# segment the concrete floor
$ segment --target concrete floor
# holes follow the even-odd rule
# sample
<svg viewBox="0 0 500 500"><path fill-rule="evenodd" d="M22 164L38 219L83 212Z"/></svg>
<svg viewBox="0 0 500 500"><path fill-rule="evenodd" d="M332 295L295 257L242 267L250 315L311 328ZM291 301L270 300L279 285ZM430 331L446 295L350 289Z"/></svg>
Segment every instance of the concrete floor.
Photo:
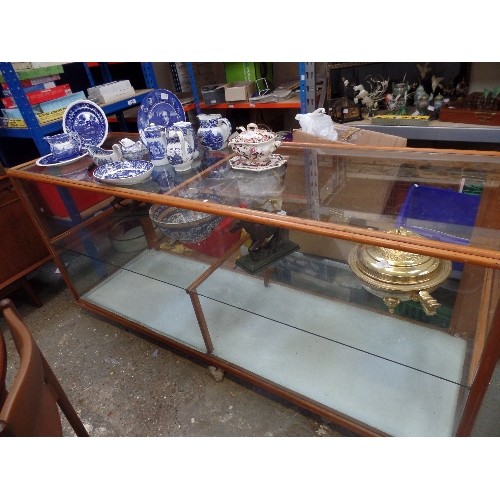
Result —
<svg viewBox="0 0 500 500"><path fill-rule="evenodd" d="M75 304L53 264L49 263L34 273L31 280L44 305L40 308L34 307L23 292L17 292L11 296L89 432L93 437L104 436L228 436L353 437L353 433L255 387L226 375L220 383L216 381L205 365L124 328L104 320L84 310ZM474 430L473 436L500 436L500 363L498 364ZM74 434L65 421L64 432L67 437ZM6 335L9 352L13 349L10 336ZM2 318L0 325L3 329L5 325Z"/></svg>

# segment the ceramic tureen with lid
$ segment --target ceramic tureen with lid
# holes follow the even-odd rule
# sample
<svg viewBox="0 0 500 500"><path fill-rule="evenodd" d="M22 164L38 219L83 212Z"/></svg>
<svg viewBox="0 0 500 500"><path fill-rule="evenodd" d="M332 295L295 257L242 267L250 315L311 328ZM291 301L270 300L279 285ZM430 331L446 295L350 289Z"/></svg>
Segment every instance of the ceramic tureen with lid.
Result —
<svg viewBox="0 0 500 500"><path fill-rule="evenodd" d="M281 145L281 141L277 139L277 135L273 132L258 128L257 124L250 123L245 131L244 127L237 127L240 132L238 135L231 137L228 143L234 152L248 160L253 162L264 161Z"/></svg>

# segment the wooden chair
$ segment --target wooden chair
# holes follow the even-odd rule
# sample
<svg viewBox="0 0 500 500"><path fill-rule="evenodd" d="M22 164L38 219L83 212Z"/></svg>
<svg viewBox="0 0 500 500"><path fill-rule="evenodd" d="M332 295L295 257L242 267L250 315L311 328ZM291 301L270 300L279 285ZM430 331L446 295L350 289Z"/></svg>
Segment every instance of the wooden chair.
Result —
<svg viewBox="0 0 500 500"><path fill-rule="evenodd" d="M2 299L0 305L1 309L19 355L19 367L9 390L6 389L7 351L4 338L0 332L0 436L16 436L20 437L43 436L62 436L62 424L59 408L65 416L75 432L77 436L88 436L88 433L54 374L37 345L31 333L23 321L14 305L10 299Z"/></svg>

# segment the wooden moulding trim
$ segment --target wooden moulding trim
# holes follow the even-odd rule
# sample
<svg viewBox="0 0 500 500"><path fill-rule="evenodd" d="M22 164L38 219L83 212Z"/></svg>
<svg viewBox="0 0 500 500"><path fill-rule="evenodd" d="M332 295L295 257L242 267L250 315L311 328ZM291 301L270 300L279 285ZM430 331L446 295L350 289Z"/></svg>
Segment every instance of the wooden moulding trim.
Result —
<svg viewBox="0 0 500 500"><path fill-rule="evenodd" d="M305 150L303 149L325 149L329 150L340 149L338 150L348 149L355 156L356 152L369 151L378 153L389 152L399 152L401 158L409 157L414 154L416 154L421 157L425 155L437 154L443 158L446 156L454 156L473 157L477 156L491 158L500 160L500 152L496 151L469 150L451 149L421 148L414 148L394 146L387 146L361 145L349 143L337 142L328 143L312 142L300 142L282 142L280 148Z"/></svg>
<svg viewBox="0 0 500 500"><path fill-rule="evenodd" d="M415 253L425 254L435 257L500 269L500 255L498 251L425 239L417 240L394 234L380 233L370 229L350 227L315 220L301 219L296 217L265 212L239 207L234 207L173 196L179 188L195 181L217 167L233 155L227 155L204 172L196 175L181 185L174 188L168 193L158 194L101 184L97 185L69 179L57 178L56 183L54 177L43 174L33 174L22 170L23 166L30 165L32 161L10 169L8 175L17 178L59 185L69 188L78 189L151 203L156 203L234 218L262 224L274 226L365 244L387 247ZM440 153L440 150L395 148L385 148L401 152L413 151L420 153L424 151ZM293 146L299 144L301 150L304 146L317 148L318 144L284 143ZM369 147L357 146L355 150L368 149L381 152L382 147ZM458 154L474 156L474 151L453 150ZM324 146L329 149L347 146L352 151L352 145L334 145ZM500 153L492 152L488 155L500 159Z"/></svg>
<svg viewBox="0 0 500 500"><path fill-rule="evenodd" d="M482 299L479 308L478 318L472 351L470 365L471 363L469 374L468 385L472 384L476 373L485 344L489 322L489 312L491 308L495 303L492 304L493 296L493 277L494 271L491 269L486 269L482 292L481 295Z"/></svg>
<svg viewBox="0 0 500 500"><path fill-rule="evenodd" d="M500 355L500 306L497 305L484 346L476 373L465 406L460 424L457 431L457 436L469 436L471 433L492 376L497 362Z"/></svg>
<svg viewBox="0 0 500 500"><path fill-rule="evenodd" d="M238 366L228 362L214 355L198 351L172 339L159 334L141 325L80 299L76 302L91 312L98 313L119 324L154 338L164 345L177 349L183 353L194 357L210 365L215 366L270 392L305 409L323 417L359 435L370 437L384 437L389 435L374 428L318 403L306 397L252 373Z"/></svg>

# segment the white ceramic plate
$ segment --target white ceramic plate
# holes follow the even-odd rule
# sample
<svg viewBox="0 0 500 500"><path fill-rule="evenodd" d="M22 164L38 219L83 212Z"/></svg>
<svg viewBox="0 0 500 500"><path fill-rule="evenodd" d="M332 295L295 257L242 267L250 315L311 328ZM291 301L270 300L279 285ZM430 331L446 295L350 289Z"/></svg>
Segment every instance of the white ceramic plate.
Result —
<svg viewBox="0 0 500 500"><path fill-rule="evenodd" d="M82 99L71 103L66 109L63 115L62 122L64 132L76 132L80 136L82 147L93 146L101 146L104 142L108 133L108 122L107 117L103 110L96 104L89 100Z"/></svg>
<svg viewBox="0 0 500 500"><path fill-rule="evenodd" d="M150 161L142 160L130 160L132 161L109 162L95 169L93 176L98 180L104 183L124 186L137 184L144 181L150 177L153 171L154 167Z"/></svg>

